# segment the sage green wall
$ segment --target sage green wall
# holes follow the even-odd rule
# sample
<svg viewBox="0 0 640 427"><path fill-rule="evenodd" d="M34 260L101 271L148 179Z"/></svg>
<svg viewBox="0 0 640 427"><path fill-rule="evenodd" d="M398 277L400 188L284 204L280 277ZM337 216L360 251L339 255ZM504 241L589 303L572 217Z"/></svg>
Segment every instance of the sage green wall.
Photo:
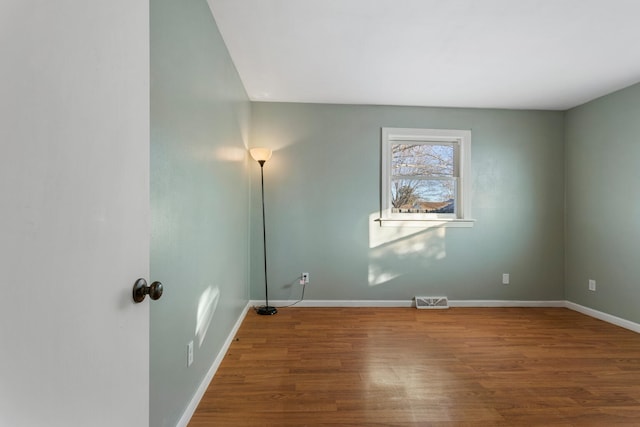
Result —
<svg viewBox="0 0 640 427"><path fill-rule="evenodd" d="M640 251L640 199L637 192L640 187L640 169L637 164L640 157L640 83L568 111L566 115L566 192L567 196L566 209L567 236L566 243L566 296L570 301L638 323L640 319L640 263L637 258ZM596 292L588 291L588 279L596 279Z"/></svg>
<svg viewBox="0 0 640 427"><path fill-rule="evenodd" d="M273 147L273 157L265 166L266 204L270 299L297 299L302 291L296 280L301 271L310 271L311 282L306 291L305 300L409 300L416 295L445 295L452 299L563 300L564 260L564 114L560 112L372 106L326 105L275 103L252 103L251 145ZM424 230L378 227L373 221L379 211L380 151L380 127L472 129L472 212L477 221L474 227ZM251 298L264 299L259 183L259 166L252 167L252 194L251 267ZM511 273L511 285L501 285L502 273Z"/></svg>
<svg viewBox="0 0 640 427"><path fill-rule="evenodd" d="M249 166L245 146L251 106L205 0L181 2L170 0L151 0L151 16L151 245L151 279L163 281L165 293L159 301L151 302L150 426L175 426L209 369L248 300L248 250ZM194 365L186 367L186 345L192 339L195 345Z"/></svg>

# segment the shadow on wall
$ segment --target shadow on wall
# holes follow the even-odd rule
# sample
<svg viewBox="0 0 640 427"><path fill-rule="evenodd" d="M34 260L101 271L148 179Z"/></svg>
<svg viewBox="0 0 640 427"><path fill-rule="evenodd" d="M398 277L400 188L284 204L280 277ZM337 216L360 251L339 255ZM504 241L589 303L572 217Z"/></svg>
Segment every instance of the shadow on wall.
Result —
<svg viewBox="0 0 640 427"><path fill-rule="evenodd" d="M368 283L371 287L381 285L401 276L404 272L415 270L416 266L425 266L436 260L443 260L446 256L446 245L445 241L446 229L441 227L425 229L423 228L402 226L396 227L385 227L375 220L379 218L379 211L369 215L369 256Z"/></svg>

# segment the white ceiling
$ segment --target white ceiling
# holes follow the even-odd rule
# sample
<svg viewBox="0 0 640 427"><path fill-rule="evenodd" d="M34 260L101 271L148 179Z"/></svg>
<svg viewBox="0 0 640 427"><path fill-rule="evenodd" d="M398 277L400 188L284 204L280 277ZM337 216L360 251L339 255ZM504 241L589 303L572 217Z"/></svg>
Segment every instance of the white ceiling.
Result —
<svg viewBox="0 0 640 427"><path fill-rule="evenodd" d="M251 100L258 101L426 106L436 106L564 110L640 81L640 0L207 0Z"/></svg>

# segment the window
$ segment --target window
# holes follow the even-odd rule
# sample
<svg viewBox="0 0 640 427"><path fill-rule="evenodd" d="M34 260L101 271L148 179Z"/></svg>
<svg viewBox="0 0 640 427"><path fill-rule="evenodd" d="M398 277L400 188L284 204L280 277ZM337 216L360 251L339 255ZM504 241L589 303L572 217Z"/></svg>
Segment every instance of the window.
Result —
<svg viewBox="0 0 640 427"><path fill-rule="evenodd" d="M381 224L395 226L402 225L425 226L446 226L469 227L473 225L473 221L470 217L470 152L471 132L466 130L417 129L399 128L382 128L382 143Z"/></svg>

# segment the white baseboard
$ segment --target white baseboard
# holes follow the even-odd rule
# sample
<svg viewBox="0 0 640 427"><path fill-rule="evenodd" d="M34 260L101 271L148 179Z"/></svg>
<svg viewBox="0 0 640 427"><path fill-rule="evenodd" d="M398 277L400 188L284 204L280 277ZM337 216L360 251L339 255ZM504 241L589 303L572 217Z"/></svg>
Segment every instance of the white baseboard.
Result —
<svg viewBox="0 0 640 427"><path fill-rule="evenodd" d="M538 301L516 300L449 300L449 307L552 307L567 308L612 324L640 333L640 324L564 300ZM412 299L408 300L304 300L294 305L297 307L415 307L415 302ZM283 307L295 303L295 300L273 300L269 304L278 307ZM250 306L259 306L264 304L264 301L252 300Z"/></svg>
<svg viewBox="0 0 640 427"><path fill-rule="evenodd" d="M565 301L561 300L543 301L508 300L449 300L449 305L452 307L565 307Z"/></svg>
<svg viewBox="0 0 640 427"><path fill-rule="evenodd" d="M304 300L294 305L297 307L415 307L415 303L412 298L408 300ZM565 307L565 301L561 300L555 301L532 301L510 300L449 300L450 307ZM295 303L295 300L273 300L268 303L276 307L284 307ZM264 305L264 301L253 300L249 303L254 306Z"/></svg>
<svg viewBox="0 0 640 427"><path fill-rule="evenodd" d="M210 368L201 383L193 397L176 426L177 427L186 427L190 421L216 372L223 360L226 353L230 346L248 311L251 306L251 303L247 303L237 320Z"/></svg>
<svg viewBox="0 0 640 427"><path fill-rule="evenodd" d="M593 309L568 301L565 301L565 307L589 316L621 327L635 332L640 334L640 324L630 321Z"/></svg>
<svg viewBox="0 0 640 427"><path fill-rule="evenodd" d="M414 302L411 300L304 300L298 303L294 300L271 300L268 304L279 308L289 306L295 303L294 307L410 307L414 306ZM251 306L259 306L264 305L264 300L260 301L256 300L251 302Z"/></svg>

